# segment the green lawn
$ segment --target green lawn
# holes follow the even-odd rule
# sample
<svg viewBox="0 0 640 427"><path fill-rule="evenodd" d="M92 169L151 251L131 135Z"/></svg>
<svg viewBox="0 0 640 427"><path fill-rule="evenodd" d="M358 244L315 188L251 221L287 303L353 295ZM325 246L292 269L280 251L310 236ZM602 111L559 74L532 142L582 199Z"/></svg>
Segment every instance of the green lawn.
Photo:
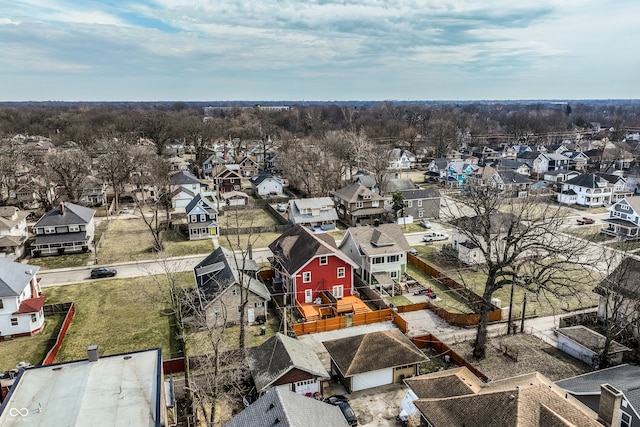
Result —
<svg viewBox="0 0 640 427"><path fill-rule="evenodd" d="M407 272L424 287L431 287L439 298L439 300L434 301L433 304L439 307L443 308L452 313L471 313L472 311L465 302L443 285L433 279L421 270L410 264L407 264Z"/></svg>
<svg viewBox="0 0 640 427"><path fill-rule="evenodd" d="M395 305L396 306L411 305L412 303L410 300L405 297L401 295L400 295L392 297L386 298L385 297L385 301L387 304L391 303Z"/></svg>
<svg viewBox="0 0 640 427"><path fill-rule="evenodd" d="M237 209L238 210L225 210L223 215L219 215L218 222L221 228L232 228L255 227L278 225L279 223L271 214L264 209Z"/></svg>
<svg viewBox="0 0 640 427"><path fill-rule="evenodd" d="M33 336L27 337L22 337L0 342L0 372L15 368L19 362L24 361L34 365L40 365L50 347L52 346L56 338L55 333L64 317L63 315L46 316L43 330Z"/></svg>
<svg viewBox="0 0 640 427"><path fill-rule="evenodd" d="M246 249L248 246L249 242L251 242L253 248L266 248L271 243L278 238L282 234L279 232L268 232L264 233L249 235L245 234L239 235L220 236L218 240L219 245L231 250Z"/></svg>
<svg viewBox="0 0 640 427"><path fill-rule="evenodd" d="M601 227L597 225L593 226L584 226L571 228L566 231L569 234L589 241L598 243L603 242L610 240L615 240L610 236L606 235L600 232Z"/></svg>
<svg viewBox="0 0 640 427"><path fill-rule="evenodd" d="M247 325L245 331L246 347L252 347L258 346L274 335L279 330L279 318L271 314L264 325ZM213 351L212 342L208 339L206 331L202 331L188 334L187 345L187 352L189 356L201 355L209 353ZM224 351L238 348L240 328L237 324L233 326L228 326L224 331L223 339L224 343ZM265 335L260 335L262 326L266 327L266 331Z"/></svg>
<svg viewBox="0 0 640 427"><path fill-rule="evenodd" d="M166 285L157 284L150 276L130 279L117 279L97 280L90 283L44 288L44 294L48 299L47 303L57 303L73 301L76 307L76 315L69 329L56 362L85 359L87 346L94 344L99 345L101 354L113 354L158 347L162 348L164 358L176 357L179 353L179 346L172 333L173 316L167 315L168 298ZM191 277L190 273L180 273L179 279L189 283ZM155 276L162 282L163 276Z"/></svg>
<svg viewBox="0 0 640 427"><path fill-rule="evenodd" d="M29 264L38 266L43 270L78 267L86 266L92 258L92 252L88 252L86 253L52 256L31 258L25 261Z"/></svg>
<svg viewBox="0 0 640 427"><path fill-rule="evenodd" d="M598 300L597 295L592 291L596 283L593 278L588 277L586 273L577 270L570 285L575 289L571 296L556 296L549 292L542 292L538 294L527 292L526 316L543 316L557 314L572 310L596 306ZM477 271L467 268L463 268L453 263L446 262L437 256L437 252L420 254L423 259L436 266L454 280L478 294L482 295L486 281L486 275L481 268ZM514 292L513 312L515 316L521 316L525 292L523 288L515 287ZM492 297L500 299L502 307L508 306L510 301L511 286L506 286L496 291ZM420 270L412 268L409 273ZM454 308L459 306L453 304Z"/></svg>

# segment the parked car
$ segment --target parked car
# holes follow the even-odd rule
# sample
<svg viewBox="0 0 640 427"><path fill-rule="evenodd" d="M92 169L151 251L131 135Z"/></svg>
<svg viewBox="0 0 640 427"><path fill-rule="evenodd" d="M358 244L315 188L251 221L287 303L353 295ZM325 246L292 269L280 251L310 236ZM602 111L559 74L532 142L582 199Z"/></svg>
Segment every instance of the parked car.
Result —
<svg viewBox="0 0 640 427"><path fill-rule="evenodd" d="M430 229L432 227L431 223L427 220L426 219L422 219L419 221L419 225L427 229Z"/></svg>
<svg viewBox="0 0 640 427"><path fill-rule="evenodd" d="M287 208L287 204L279 203L277 205L277 211L280 212L286 212Z"/></svg>
<svg viewBox="0 0 640 427"><path fill-rule="evenodd" d="M128 214L130 212L128 208L129 207L123 207L120 211L121 214Z"/></svg>
<svg viewBox="0 0 640 427"><path fill-rule="evenodd" d="M358 426L357 418L346 397L341 395L337 395L329 397L328 402L340 408L347 422L351 426Z"/></svg>
<svg viewBox="0 0 640 427"><path fill-rule="evenodd" d="M577 220L578 225L582 225L593 224L595 223L595 220L591 218L585 217L584 217Z"/></svg>
<svg viewBox="0 0 640 427"><path fill-rule="evenodd" d="M412 248L407 251L407 252L414 256L418 256L419 254L418 250L414 249L416 248Z"/></svg>
<svg viewBox="0 0 640 427"><path fill-rule="evenodd" d="M98 267L100 268L95 268L91 270L90 277L92 279L98 278L113 277L118 273L115 269L103 267Z"/></svg>
<svg viewBox="0 0 640 427"><path fill-rule="evenodd" d="M422 240L425 242L429 242L436 241L445 240L449 239L449 235L448 235L444 233L436 232L433 232L423 235Z"/></svg>

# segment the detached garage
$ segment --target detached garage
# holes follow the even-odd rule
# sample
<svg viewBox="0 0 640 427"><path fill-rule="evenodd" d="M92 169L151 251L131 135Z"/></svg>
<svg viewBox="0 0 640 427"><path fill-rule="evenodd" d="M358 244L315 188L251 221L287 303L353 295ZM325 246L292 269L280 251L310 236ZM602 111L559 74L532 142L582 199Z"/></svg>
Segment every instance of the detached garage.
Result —
<svg viewBox="0 0 640 427"><path fill-rule="evenodd" d="M428 360L425 356L400 330L394 329L329 341L323 343L331 358L331 374L338 377L343 386L351 393L357 391L394 383L401 382L404 378L418 374L418 364Z"/></svg>

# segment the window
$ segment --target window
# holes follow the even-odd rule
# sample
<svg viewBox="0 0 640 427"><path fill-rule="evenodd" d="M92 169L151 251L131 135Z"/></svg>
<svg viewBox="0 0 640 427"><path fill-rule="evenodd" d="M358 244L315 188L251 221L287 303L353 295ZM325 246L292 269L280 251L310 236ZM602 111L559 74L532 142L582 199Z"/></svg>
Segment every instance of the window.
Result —
<svg viewBox="0 0 640 427"><path fill-rule="evenodd" d="M72 225L68 226L68 231L71 232L79 232L80 230L80 226L78 225Z"/></svg>
<svg viewBox="0 0 640 427"><path fill-rule="evenodd" d="M11 320L11 326L17 326L18 324L18 318L16 317L12 317Z"/></svg>
<svg viewBox="0 0 640 427"><path fill-rule="evenodd" d="M311 282L311 272L306 271L308 272L303 272L302 276L303 280L303 283L307 283Z"/></svg>
<svg viewBox="0 0 640 427"><path fill-rule="evenodd" d="M630 415L622 411L621 410L620 417L620 427L631 427L632 423L631 425L632 420Z"/></svg>
<svg viewBox="0 0 640 427"><path fill-rule="evenodd" d="M215 308L214 307L213 312L216 317L220 317L221 316L221 312L220 308Z"/></svg>
<svg viewBox="0 0 640 427"><path fill-rule="evenodd" d="M413 204L413 202L414 201L410 200L408 201L407 202L407 207L411 208Z"/></svg>
<svg viewBox="0 0 640 427"><path fill-rule="evenodd" d="M37 315L38 314L34 313L32 314L31 315L31 322L33 323L37 322Z"/></svg>
<svg viewBox="0 0 640 427"><path fill-rule="evenodd" d="M333 296L337 299L339 299L343 297L343 285L336 285L338 286L333 286L332 292Z"/></svg>
<svg viewBox="0 0 640 427"><path fill-rule="evenodd" d="M239 185L234 185L233 188L235 191L239 191L241 188L241 186Z"/></svg>
<svg viewBox="0 0 640 427"><path fill-rule="evenodd" d="M397 279L398 277L398 272L396 271L391 271L390 273L390 277L393 279Z"/></svg>
<svg viewBox="0 0 640 427"><path fill-rule="evenodd" d="M344 278L345 276L345 267L339 267L337 270L337 277L340 278Z"/></svg>
<svg viewBox="0 0 640 427"><path fill-rule="evenodd" d="M232 291L232 295L239 295L239 289L233 289Z"/></svg>
<svg viewBox="0 0 640 427"><path fill-rule="evenodd" d="M378 207L379 205L379 201L372 201L371 204L372 207Z"/></svg>
<svg viewBox="0 0 640 427"><path fill-rule="evenodd" d="M327 265L328 263L328 256L321 256L319 261L320 265Z"/></svg>
<svg viewBox="0 0 640 427"><path fill-rule="evenodd" d="M206 216L205 214L201 214L200 217L200 222L202 222L206 221Z"/></svg>
<svg viewBox="0 0 640 427"><path fill-rule="evenodd" d="M238 305L237 308L238 306L238 312L242 312L242 305Z"/></svg>
<svg viewBox="0 0 640 427"><path fill-rule="evenodd" d="M56 232L56 231L55 227L44 227L44 233L47 234L55 234Z"/></svg>
<svg viewBox="0 0 640 427"><path fill-rule="evenodd" d="M258 302L256 302L255 305L256 308L263 307L264 307L264 302L262 301Z"/></svg>
<svg viewBox="0 0 640 427"><path fill-rule="evenodd" d="M391 255L387 257L387 262L391 263L394 262L398 262L399 260L399 255Z"/></svg>
<svg viewBox="0 0 640 427"><path fill-rule="evenodd" d="M3 309L4 308L3 301L4 300L0 299L0 309Z"/></svg>
<svg viewBox="0 0 640 427"><path fill-rule="evenodd" d="M375 264L380 264L384 263L385 258L383 257L376 257L372 259L372 263Z"/></svg>
<svg viewBox="0 0 640 427"><path fill-rule="evenodd" d="M358 209L363 208L363 202L356 202L356 209Z"/></svg>
<svg viewBox="0 0 640 427"><path fill-rule="evenodd" d="M420 207L422 207L422 200L418 200L417 202L417 206Z"/></svg>
<svg viewBox="0 0 640 427"><path fill-rule="evenodd" d="M418 213L418 217L421 218L425 217L424 216L424 209L419 209Z"/></svg>

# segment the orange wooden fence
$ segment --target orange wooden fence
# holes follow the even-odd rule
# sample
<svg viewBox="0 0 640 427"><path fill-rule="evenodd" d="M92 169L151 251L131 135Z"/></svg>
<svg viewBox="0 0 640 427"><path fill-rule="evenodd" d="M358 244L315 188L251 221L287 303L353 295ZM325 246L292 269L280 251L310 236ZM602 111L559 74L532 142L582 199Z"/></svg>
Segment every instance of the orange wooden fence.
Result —
<svg viewBox="0 0 640 427"><path fill-rule="evenodd" d="M68 329L72 321L75 314L75 305L71 302L68 310L65 316L62 326L59 331L54 345L47 353L43 360L42 365L49 365L53 363L59 351L65 337Z"/></svg>

